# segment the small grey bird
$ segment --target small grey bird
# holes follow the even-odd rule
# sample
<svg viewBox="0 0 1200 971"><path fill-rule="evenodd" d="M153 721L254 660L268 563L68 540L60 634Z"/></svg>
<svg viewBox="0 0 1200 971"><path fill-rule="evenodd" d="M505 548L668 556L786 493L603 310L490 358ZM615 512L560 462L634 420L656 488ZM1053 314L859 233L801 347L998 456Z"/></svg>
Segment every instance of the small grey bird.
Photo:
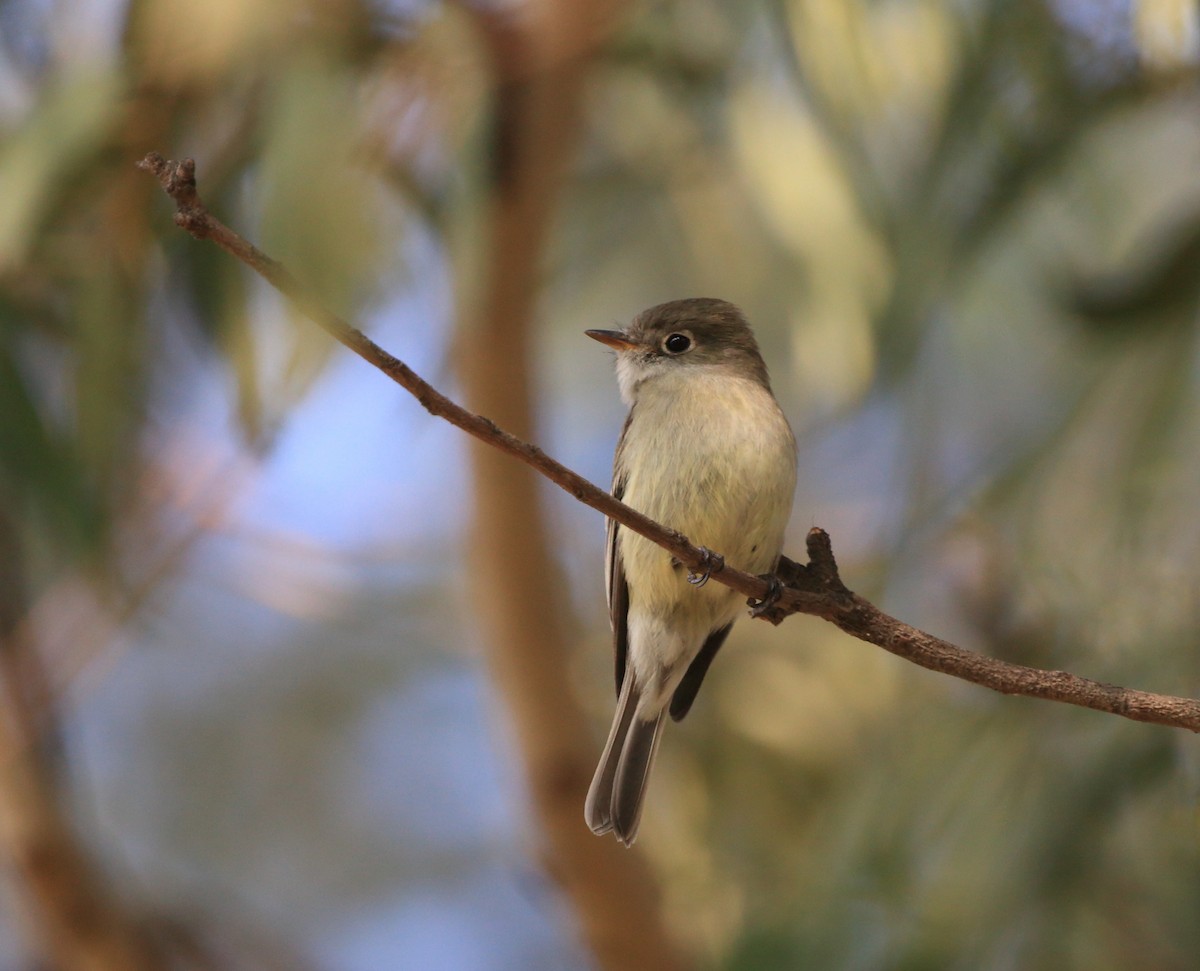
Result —
<svg viewBox="0 0 1200 971"><path fill-rule="evenodd" d="M616 373L622 397L630 409L616 450L612 493L623 502L724 557L728 565L757 575L773 570L780 555L795 488L797 451L794 435L770 388L767 370L748 322L735 306L719 299L697 298L662 303L641 313L626 331L590 330L586 334L616 350ZM618 705L611 730L586 800L585 820L596 835L612 831L626 847L636 839L645 791L667 711L678 722L690 708L708 668L740 612L744 599L731 589L690 574L662 548L609 520L607 526L606 588L614 643Z"/></svg>

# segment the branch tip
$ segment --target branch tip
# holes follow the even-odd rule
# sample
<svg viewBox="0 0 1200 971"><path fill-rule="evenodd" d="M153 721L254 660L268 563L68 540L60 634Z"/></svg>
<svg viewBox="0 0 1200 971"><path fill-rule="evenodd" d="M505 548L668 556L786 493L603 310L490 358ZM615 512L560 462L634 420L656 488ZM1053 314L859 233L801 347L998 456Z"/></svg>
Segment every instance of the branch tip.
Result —
<svg viewBox="0 0 1200 971"><path fill-rule="evenodd" d="M210 230L210 217L198 194L195 175L195 161L189 157L177 162L165 158L157 152L150 152L136 164L138 168L155 176L166 193L176 204L175 223L198 239L208 237Z"/></svg>
<svg viewBox="0 0 1200 971"><path fill-rule="evenodd" d="M833 552L831 538L827 532L819 527L812 527L806 537L806 548L809 558L807 573L829 592L839 594L850 593L841 580L839 569Z"/></svg>

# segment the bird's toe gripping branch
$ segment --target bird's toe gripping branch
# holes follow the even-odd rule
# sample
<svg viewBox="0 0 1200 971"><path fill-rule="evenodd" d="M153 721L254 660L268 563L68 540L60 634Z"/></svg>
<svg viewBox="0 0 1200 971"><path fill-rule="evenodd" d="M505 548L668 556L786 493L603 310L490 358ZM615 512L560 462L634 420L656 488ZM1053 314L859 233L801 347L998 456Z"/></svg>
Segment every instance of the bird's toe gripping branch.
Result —
<svg viewBox="0 0 1200 971"><path fill-rule="evenodd" d="M688 582L697 587L702 587L709 579L711 575L723 569L725 564L723 556L703 546L699 548L703 557L702 563L703 572L699 574L689 571L687 578Z"/></svg>
<svg viewBox="0 0 1200 971"><path fill-rule="evenodd" d="M784 586L780 579L774 574L763 574L758 577L768 584L767 594L760 600L751 599L746 602L750 608L750 617L755 618L760 617L772 610L777 604L784 590Z"/></svg>

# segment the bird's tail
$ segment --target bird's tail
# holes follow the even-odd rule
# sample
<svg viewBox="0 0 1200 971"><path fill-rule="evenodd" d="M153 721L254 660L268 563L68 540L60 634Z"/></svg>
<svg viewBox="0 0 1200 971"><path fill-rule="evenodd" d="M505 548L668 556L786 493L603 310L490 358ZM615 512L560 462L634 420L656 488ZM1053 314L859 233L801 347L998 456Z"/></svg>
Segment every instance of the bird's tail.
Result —
<svg viewBox="0 0 1200 971"><path fill-rule="evenodd" d="M632 670L627 670L609 736L585 802L585 818L592 831L598 835L612 831L623 845L630 846L636 838L645 791L658 745L664 714L661 710L651 721L638 718L637 711L641 694L635 683Z"/></svg>

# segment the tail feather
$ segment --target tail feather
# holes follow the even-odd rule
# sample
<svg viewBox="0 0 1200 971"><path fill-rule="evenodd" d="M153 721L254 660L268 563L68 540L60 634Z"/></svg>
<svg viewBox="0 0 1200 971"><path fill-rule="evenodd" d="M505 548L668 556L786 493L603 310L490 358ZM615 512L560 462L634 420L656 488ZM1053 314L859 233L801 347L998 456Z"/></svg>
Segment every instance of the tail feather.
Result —
<svg viewBox="0 0 1200 971"><path fill-rule="evenodd" d="M630 847L636 839L645 793L660 737L665 714L661 710L653 721L646 721L635 718L630 725L617 769L612 798L612 819L614 832L619 842Z"/></svg>
<svg viewBox="0 0 1200 971"><path fill-rule="evenodd" d="M585 818L590 829L598 835L613 831L622 844L630 846L636 838L646 786L657 748L664 713L649 721L638 719L637 710L641 694L636 685L631 671L626 671L611 730L585 802Z"/></svg>
<svg viewBox="0 0 1200 971"><path fill-rule="evenodd" d="M639 694L633 684L631 673L626 671L609 735L585 801L585 819L590 829L597 835L608 833L613 827L612 812L612 798L618 766L630 724L636 711Z"/></svg>

